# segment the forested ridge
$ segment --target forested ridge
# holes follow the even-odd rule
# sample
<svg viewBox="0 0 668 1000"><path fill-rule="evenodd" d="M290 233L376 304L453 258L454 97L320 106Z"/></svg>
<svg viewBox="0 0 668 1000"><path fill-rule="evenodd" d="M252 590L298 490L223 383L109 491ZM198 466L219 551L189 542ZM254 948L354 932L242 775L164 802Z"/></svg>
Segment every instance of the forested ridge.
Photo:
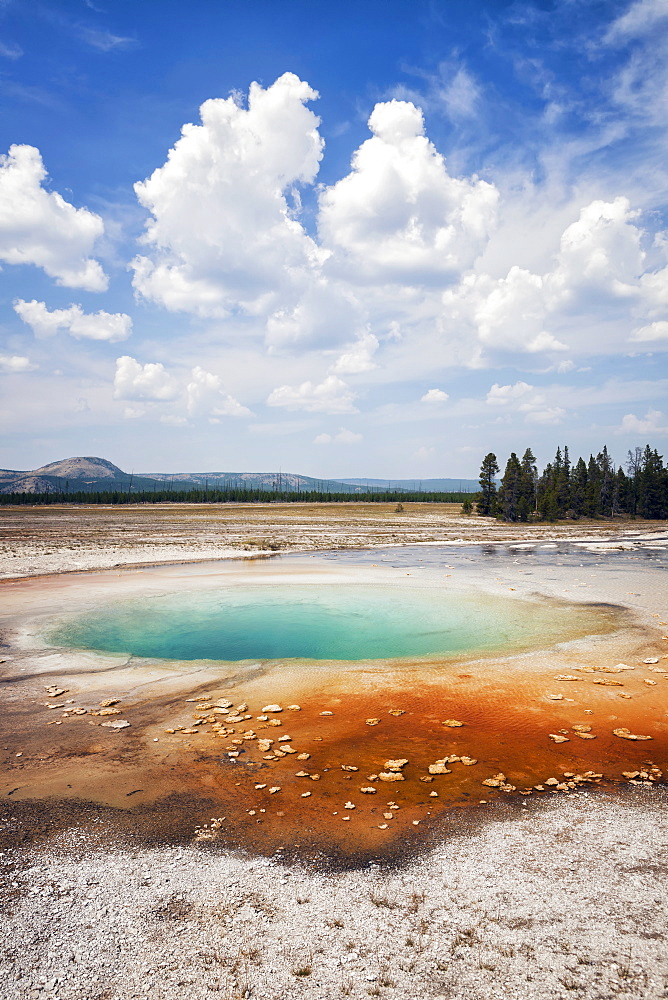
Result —
<svg viewBox="0 0 668 1000"><path fill-rule="evenodd" d="M558 448L554 458L539 475L535 457L529 447L520 459L514 451L508 459L500 485L496 477L500 470L496 456L491 452L484 458L480 472L477 513L487 516L494 516L510 522L555 521L560 519L607 518L618 516L664 519L668 517L668 467L664 466L662 456L648 446L629 451L625 465L616 468L605 446L596 456L590 455L587 462L581 457L572 463L568 447Z"/></svg>

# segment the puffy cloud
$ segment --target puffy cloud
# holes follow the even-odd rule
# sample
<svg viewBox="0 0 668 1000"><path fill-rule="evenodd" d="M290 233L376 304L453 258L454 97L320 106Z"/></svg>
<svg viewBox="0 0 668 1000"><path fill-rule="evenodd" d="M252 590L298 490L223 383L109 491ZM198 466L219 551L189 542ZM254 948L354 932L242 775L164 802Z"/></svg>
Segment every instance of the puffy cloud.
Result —
<svg viewBox="0 0 668 1000"><path fill-rule="evenodd" d="M143 242L151 249L134 261L136 291L172 310L188 310L204 316L223 316L236 309L252 314L267 313L296 297L307 275L319 264L321 253L294 216L286 196L298 183L312 183L319 168L324 143L318 132L319 119L304 105L319 95L295 75L287 72L265 90L257 82L251 85L246 109L233 98L208 100L200 107L201 125L187 124L164 165L143 182L134 185L139 202L152 213Z"/></svg>
<svg viewBox="0 0 668 1000"><path fill-rule="evenodd" d="M646 342L668 340L668 321L658 321L637 329L633 333L630 338L631 341L642 342Z"/></svg>
<svg viewBox="0 0 668 1000"><path fill-rule="evenodd" d="M11 355L0 354L0 370L9 373L21 373L35 370L37 366L30 362L29 358L25 356Z"/></svg>
<svg viewBox="0 0 668 1000"><path fill-rule="evenodd" d="M666 426L664 416L662 412L657 410L651 410L646 413L644 419L640 418L633 414L627 414L623 416L621 426L615 430L617 434L640 434L644 435L657 434L668 434L668 426Z"/></svg>
<svg viewBox="0 0 668 1000"><path fill-rule="evenodd" d="M613 202L593 201L580 211L579 218L564 229L553 269L541 275L517 266L512 266L505 277L493 278L486 274L467 273L457 288L446 290L443 296L443 317L446 324L472 330L483 347L489 350L534 353L575 350L585 353L594 350L624 349L628 324L636 317L660 318L668 306L668 268L643 274L645 256L641 246L643 232L635 223L637 215L625 197L618 197ZM632 340L661 339L662 326L638 328ZM576 339L573 334L573 316L582 318Z"/></svg>
<svg viewBox="0 0 668 1000"><path fill-rule="evenodd" d="M357 412L353 402L355 396L351 389L343 380L332 374L327 376L319 385L307 380L297 387L286 385L278 387L272 391L267 399L267 404L276 407L283 407L290 410L304 410L310 412L343 413Z"/></svg>
<svg viewBox="0 0 668 1000"><path fill-rule="evenodd" d="M126 339L132 334L132 320L127 314L119 313L113 314L102 311L92 314L85 314L80 305L73 305L65 309L48 310L45 303L35 300L27 301L20 299L14 302L14 309L23 321L31 327L37 337L44 338L54 335L61 330L67 330L74 338L118 342Z"/></svg>
<svg viewBox="0 0 668 1000"><path fill-rule="evenodd" d="M422 396L420 401L430 404L439 404L445 402L449 399L449 395L441 389L435 388L430 389Z"/></svg>
<svg viewBox="0 0 668 1000"><path fill-rule="evenodd" d="M565 410L558 406L550 406L545 394L538 391L534 386L523 381L519 381L513 385L500 385L495 383L488 392L486 399L488 405L499 408L506 412L515 412L523 414L528 422L543 424L555 424L560 422L565 415Z"/></svg>
<svg viewBox="0 0 668 1000"><path fill-rule="evenodd" d="M211 417L230 416L237 417L252 416L252 411L240 403L233 397L224 391L220 377L197 366L192 371L192 378L186 387L187 412L191 416L197 416L206 415Z"/></svg>
<svg viewBox="0 0 668 1000"><path fill-rule="evenodd" d="M271 348L288 348L294 345L316 347L342 343L350 338L351 332L363 325L361 319L362 311L348 291L339 284L331 282L322 276L313 274L309 285L295 306L278 309L269 316L266 325L266 340Z"/></svg>
<svg viewBox="0 0 668 1000"><path fill-rule="evenodd" d="M43 185L47 175L39 150L29 145L12 145L8 154L0 156L0 258L10 264L31 264L41 268L61 286L100 291L107 289L108 280L99 263L90 257L96 240L103 234L103 219L85 208L78 209L64 200L59 193L47 191Z"/></svg>
<svg viewBox="0 0 668 1000"><path fill-rule="evenodd" d="M338 444L355 444L360 443L363 439L363 435L352 431L348 429L341 427L336 435L331 435L327 433L323 433L316 436L313 443L321 445L329 444L333 443Z"/></svg>
<svg viewBox="0 0 668 1000"><path fill-rule="evenodd" d="M170 401L178 397L179 391L176 381L169 374L161 363L150 363L143 365L130 356L122 356L116 360L116 371L114 381L114 398L119 400L140 401L146 400L161 401ZM133 416L139 415L134 411Z"/></svg>
<svg viewBox="0 0 668 1000"><path fill-rule="evenodd" d="M342 374L358 374L375 368L376 364L372 359L379 346L378 338L370 332L366 332L346 350L342 353L330 369L333 373Z"/></svg>
<svg viewBox="0 0 668 1000"><path fill-rule="evenodd" d="M443 157L424 134L423 113L411 102L394 100L376 105L368 123L373 135L354 153L351 173L320 194L319 231L323 244L335 253L327 266L352 282L419 284L447 283L456 279L463 268L468 267L483 250L495 218L498 193L495 187L479 179L461 180L449 176Z"/></svg>
<svg viewBox="0 0 668 1000"><path fill-rule="evenodd" d="M631 210L628 199L620 196L611 202L596 200L583 208L577 221L568 226L561 237L557 268L547 279L550 298L561 305L576 305L579 299L585 298L585 304L591 301L594 291L609 297L623 297L628 294L642 272L644 257L640 244L642 232L633 222L639 213Z"/></svg>

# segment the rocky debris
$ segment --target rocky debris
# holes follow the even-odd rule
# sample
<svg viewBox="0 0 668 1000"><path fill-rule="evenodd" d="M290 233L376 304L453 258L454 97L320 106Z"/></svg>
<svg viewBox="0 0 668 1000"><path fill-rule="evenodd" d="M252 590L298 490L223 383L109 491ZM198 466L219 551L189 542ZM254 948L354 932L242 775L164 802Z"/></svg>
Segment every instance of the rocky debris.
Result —
<svg viewBox="0 0 668 1000"><path fill-rule="evenodd" d="M348 801L347 801L344 806L343 808L349 811L354 809L357 807L352 802Z"/></svg>
<svg viewBox="0 0 668 1000"><path fill-rule="evenodd" d="M369 718L365 720L365 724L369 726L375 726L379 724L381 720L378 718Z"/></svg>
<svg viewBox="0 0 668 1000"><path fill-rule="evenodd" d="M391 772L380 772L378 777L381 781L388 782L404 781L405 779L403 774L400 772L389 771ZM371 778L368 780L372 780Z"/></svg>
<svg viewBox="0 0 668 1000"><path fill-rule="evenodd" d="M506 777L504 773L501 772L489 778L482 780L482 784L489 787L499 787L505 783L506 783Z"/></svg>
<svg viewBox="0 0 668 1000"><path fill-rule="evenodd" d="M516 787L508 782L506 776L501 771L498 774L482 781L481 783L486 786L499 789L500 791L507 792L511 792L516 790Z"/></svg>
<svg viewBox="0 0 668 1000"><path fill-rule="evenodd" d="M263 706L262 713L266 714L267 713L279 713L283 711L283 707L278 704L272 704Z"/></svg>
<svg viewBox="0 0 668 1000"><path fill-rule="evenodd" d="M430 775L445 774L453 773L446 766L446 762L444 759L436 762L432 764L428 765L428 771Z"/></svg>
<svg viewBox="0 0 668 1000"><path fill-rule="evenodd" d="M360 792L366 794L374 794L378 791L377 790L374 786L366 786L360 788Z"/></svg>
<svg viewBox="0 0 668 1000"><path fill-rule="evenodd" d="M129 721L125 720L115 720L101 723L101 726L111 728L115 730L120 730L128 727L131 725Z"/></svg>
<svg viewBox="0 0 668 1000"><path fill-rule="evenodd" d="M357 767L352 765L342 764L341 766L341 770L349 772L356 772L360 769Z"/></svg>
<svg viewBox="0 0 668 1000"><path fill-rule="evenodd" d="M310 797L312 793L310 791L306 791L306 792L301 793L301 797L307 798L305 797Z"/></svg>
<svg viewBox="0 0 668 1000"><path fill-rule="evenodd" d="M555 701L559 701L563 700L564 696L561 694L549 694L547 695L548 699Z"/></svg>
<svg viewBox="0 0 668 1000"><path fill-rule="evenodd" d="M46 692L48 697L52 698L59 697L63 694L68 693L69 689L60 688L54 685L50 685L45 687Z"/></svg>
<svg viewBox="0 0 668 1000"><path fill-rule="evenodd" d="M278 727L282 726L282 722L280 719L272 718L274 719L270 719L267 723L268 726L277 727Z"/></svg>
<svg viewBox="0 0 668 1000"><path fill-rule="evenodd" d="M298 760L306 760L310 759L311 754L304 752L303 753L299 753L296 758Z"/></svg>
<svg viewBox="0 0 668 1000"><path fill-rule="evenodd" d="M657 685L657 681L650 679L645 678L644 680L643 678L643 683L648 686L655 686Z"/></svg>
<svg viewBox="0 0 668 1000"><path fill-rule="evenodd" d="M443 721L442 725L451 728L458 728L464 726L463 722L453 719L448 719Z"/></svg>
<svg viewBox="0 0 668 1000"><path fill-rule="evenodd" d="M387 713L395 717L399 717L404 714L405 714L405 710L399 709L390 709Z"/></svg>
<svg viewBox="0 0 668 1000"><path fill-rule="evenodd" d="M318 714L322 717L329 717L333 716L334 712L326 710L322 711Z"/></svg>
<svg viewBox="0 0 668 1000"><path fill-rule="evenodd" d="M118 698L109 698L98 703L101 708L108 708L113 706L119 703L120 699Z"/></svg>
<svg viewBox="0 0 668 1000"><path fill-rule="evenodd" d="M271 795L275 794L280 791L281 791L281 786L272 786L269 790L269 794Z"/></svg>
<svg viewBox="0 0 668 1000"><path fill-rule="evenodd" d="M632 734L628 729L629 728L621 727L612 731L617 737L633 741L643 741L652 740L653 736Z"/></svg>
<svg viewBox="0 0 668 1000"><path fill-rule="evenodd" d="M467 756L462 756L460 759L461 763L466 766L472 766L478 763L478 760ZM448 758L449 761L452 758Z"/></svg>
<svg viewBox="0 0 668 1000"><path fill-rule="evenodd" d="M570 682L573 681L577 682L582 681L582 678L578 677L574 675L566 674L559 674L561 675L556 675L554 679L557 681L566 682L566 681Z"/></svg>
<svg viewBox="0 0 668 1000"><path fill-rule="evenodd" d="M229 709L233 707L233 702L227 699L222 698L218 699L214 702L214 706L224 709Z"/></svg>
<svg viewBox="0 0 668 1000"><path fill-rule="evenodd" d="M408 762L408 759L393 759L385 761L384 766L387 771L394 772L401 772L402 770Z"/></svg>
<svg viewBox="0 0 668 1000"><path fill-rule="evenodd" d="M603 686L611 686L622 687L624 682L607 678L595 678L592 683Z"/></svg>
<svg viewBox="0 0 668 1000"><path fill-rule="evenodd" d="M272 746L274 741L270 739L264 738L258 738L257 743L258 747L261 752L266 752L270 750Z"/></svg>
<svg viewBox="0 0 668 1000"><path fill-rule="evenodd" d="M108 707L97 710L91 712L91 715L101 717L121 714L121 710L117 708Z"/></svg>
<svg viewBox="0 0 668 1000"><path fill-rule="evenodd" d="M643 665L644 664L655 664L659 662L659 658L657 657L649 657L642 660Z"/></svg>
<svg viewBox="0 0 668 1000"><path fill-rule="evenodd" d="M553 742L558 743L563 743L569 741L568 737L560 734L555 734L549 733L549 737Z"/></svg>
<svg viewBox="0 0 668 1000"><path fill-rule="evenodd" d="M301 711L301 707L297 704L292 704L287 706L287 710L290 711Z"/></svg>

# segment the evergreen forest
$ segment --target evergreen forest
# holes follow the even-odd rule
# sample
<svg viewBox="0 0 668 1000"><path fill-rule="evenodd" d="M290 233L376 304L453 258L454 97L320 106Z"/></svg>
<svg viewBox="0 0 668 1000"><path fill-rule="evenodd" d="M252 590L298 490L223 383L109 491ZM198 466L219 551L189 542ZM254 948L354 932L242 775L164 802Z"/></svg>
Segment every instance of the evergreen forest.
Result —
<svg viewBox="0 0 668 1000"><path fill-rule="evenodd" d="M485 455L480 471L477 513L486 516L494 516L509 522L552 521L564 519L630 517L650 519L664 519L668 517L668 467L664 466L662 456L648 446L628 452L625 467L615 467L606 448L586 461L580 457L573 463L567 447L559 447L552 462L539 475L535 457L529 447L520 459L514 451L508 460L500 484L497 478L500 469L495 454Z"/></svg>

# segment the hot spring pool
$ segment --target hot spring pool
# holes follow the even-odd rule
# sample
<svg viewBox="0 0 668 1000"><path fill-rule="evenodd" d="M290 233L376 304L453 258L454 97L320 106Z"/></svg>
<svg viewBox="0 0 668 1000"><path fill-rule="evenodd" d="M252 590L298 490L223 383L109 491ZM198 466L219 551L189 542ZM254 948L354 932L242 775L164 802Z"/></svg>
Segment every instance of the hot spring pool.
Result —
<svg viewBox="0 0 668 1000"><path fill-rule="evenodd" d="M127 654L145 658L230 661L299 659L355 661L512 650L543 646L611 629L605 613L587 607L498 597L476 592L453 595L433 588L413 589L379 585L317 585L239 585L114 602L61 622L48 636L53 645Z"/></svg>

